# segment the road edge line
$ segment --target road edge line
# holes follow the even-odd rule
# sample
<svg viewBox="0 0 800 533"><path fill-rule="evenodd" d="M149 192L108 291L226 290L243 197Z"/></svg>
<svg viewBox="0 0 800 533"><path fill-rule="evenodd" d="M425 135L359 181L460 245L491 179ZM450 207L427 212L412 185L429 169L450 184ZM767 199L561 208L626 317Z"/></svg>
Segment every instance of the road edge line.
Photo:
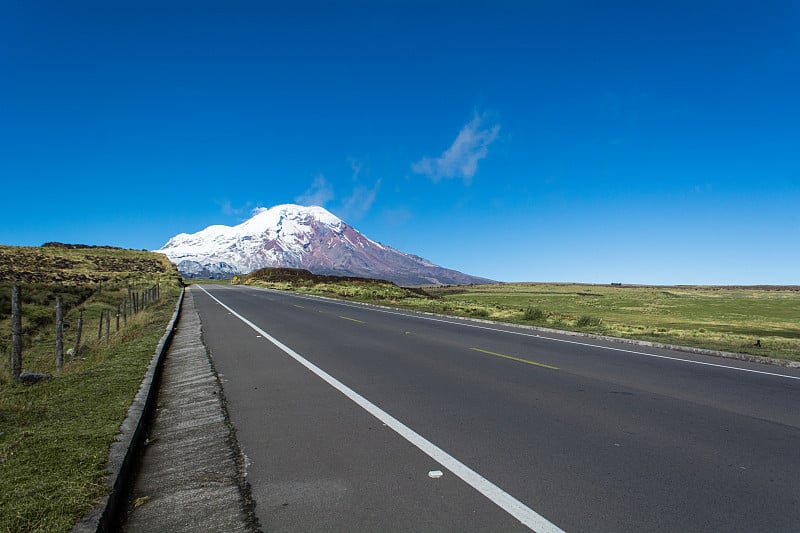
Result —
<svg viewBox="0 0 800 533"><path fill-rule="evenodd" d="M588 338L608 342L612 342L681 352L697 355L729 359L747 363L776 366L789 369L800 369L800 361L796 361L765 356L760 356L736 352L732 352L656 342L632 338L616 337L585 332L566 330L561 330L539 326L498 321L465 316L449 315L427 311L407 309L365 302L350 301L317 294L297 293L255 285L238 285L247 288L282 293L288 293L303 298L324 300L341 303L353 307L375 308L384 312L392 312L407 311L407 313L397 313L406 316L415 316L419 318L434 317L457 320L454 324L470 322L538 331L543 333ZM603 345L586 344L602 348ZM565 342L570 341L549 338ZM525 335L521 332L510 332L515 333Z"/></svg>
<svg viewBox="0 0 800 533"><path fill-rule="evenodd" d="M539 533L566 533L544 517L431 442L323 370L318 367L216 298L204 288L200 287L209 297L263 337L359 406L444 467L527 527Z"/></svg>
<svg viewBox="0 0 800 533"><path fill-rule="evenodd" d="M706 353L700 349L660 344L649 341L642 341L577 332L565 331L526 325L498 322L467 317L460 317L420 311L414 311L360 302L350 302L324 296L288 292L262 287L247 286L246 288L255 289L286 294L303 299L321 299L347 307L371 309L384 313L459 326L540 339L595 348L704 366L716 367L736 371L800 380L800 376L733 366L658 354L642 351L554 337L538 334L491 327L490 325L532 330L547 333L609 341L694 354L768 365L769 361L754 361L721 355L718 354L745 355L728 352ZM777 360L786 363L781 365L774 364L790 370L800 368L800 362Z"/></svg>

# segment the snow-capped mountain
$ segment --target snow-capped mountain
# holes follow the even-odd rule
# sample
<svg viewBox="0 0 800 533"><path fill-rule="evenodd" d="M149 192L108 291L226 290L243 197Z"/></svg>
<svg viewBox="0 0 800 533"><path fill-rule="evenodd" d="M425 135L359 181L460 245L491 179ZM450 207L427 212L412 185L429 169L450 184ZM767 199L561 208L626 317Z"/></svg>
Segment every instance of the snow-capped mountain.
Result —
<svg viewBox="0 0 800 533"><path fill-rule="evenodd" d="M185 277L225 278L267 267L284 267L303 268L317 274L351 276L384 279L403 285L491 283L491 280L472 276L438 266L420 257L405 253L371 240L322 207L287 204L260 210L250 219L236 226L213 225L193 234L182 233L172 238L157 252L165 253Z"/></svg>

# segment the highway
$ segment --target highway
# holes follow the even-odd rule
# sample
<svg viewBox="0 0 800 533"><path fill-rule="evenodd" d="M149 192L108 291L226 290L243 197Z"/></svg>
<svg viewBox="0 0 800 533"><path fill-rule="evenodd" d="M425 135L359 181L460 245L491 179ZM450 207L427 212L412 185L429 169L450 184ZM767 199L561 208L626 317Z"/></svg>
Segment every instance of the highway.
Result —
<svg viewBox="0 0 800 533"><path fill-rule="evenodd" d="M539 333L535 330L375 307L261 289L199 284L190 288L201 319L204 339L222 383L230 417L246 459L247 475L260 523L265 531L414 531L783 532L800 531L800 371L571 336Z"/></svg>

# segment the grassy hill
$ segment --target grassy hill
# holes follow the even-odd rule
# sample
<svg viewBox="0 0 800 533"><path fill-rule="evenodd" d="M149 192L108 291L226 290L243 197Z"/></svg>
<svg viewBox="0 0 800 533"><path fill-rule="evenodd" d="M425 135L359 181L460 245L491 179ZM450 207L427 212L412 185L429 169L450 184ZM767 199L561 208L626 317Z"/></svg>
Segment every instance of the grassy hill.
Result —
<svg viewBox="0 0 800 533"><path fill-rule="evenodd" d="M0 245L0 281L10 281L22 283L57 283L70 286L108 282L113 280L140 279L149 275L176 275L174 268L165 256L144 251L122 249L113 247L78 245L55 243L47 243L40 247L17 247Z"/></svg>

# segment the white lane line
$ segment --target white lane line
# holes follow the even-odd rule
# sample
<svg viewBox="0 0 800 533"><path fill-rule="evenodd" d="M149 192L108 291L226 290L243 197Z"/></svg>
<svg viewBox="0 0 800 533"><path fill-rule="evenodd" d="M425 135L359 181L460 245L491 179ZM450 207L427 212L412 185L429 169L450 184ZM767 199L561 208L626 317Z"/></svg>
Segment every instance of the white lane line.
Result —
<svg viewBox="0 0 800 533"><path fill-rule="evenodd" d="M632 354L680 362L764 375L796 380L800 380L800 376L796 376L720 364L686 359L634 350L600 345L577 341L557 338L543 335L503 329L464 322L459 322L414 314L411 314L390 310L325 299L322 301L342 306L378 312L405 317L477 329L535 338L552 341ZM290 294L289 296L310 300L314 300L313 296Z"/></svg>
<svg viewBox="0 0 800 533"><path fill-rule="evenodd" d="M270 335L223 303L198 284L199 288L220 305L266 339L362 408L378 419L415 446L529 528L540 533L565 533L561 529L491 482L384 411Z"/></svg>

